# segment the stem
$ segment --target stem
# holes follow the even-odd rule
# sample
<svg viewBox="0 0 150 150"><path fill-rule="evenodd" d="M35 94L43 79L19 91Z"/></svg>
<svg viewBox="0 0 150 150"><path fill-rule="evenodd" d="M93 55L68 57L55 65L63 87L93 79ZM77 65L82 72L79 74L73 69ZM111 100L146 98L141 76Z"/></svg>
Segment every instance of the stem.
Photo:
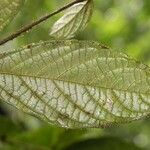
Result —
<svg viewBox="0 0 150 150"><path fill-rule="evenodd" d="M61 12L75 4L86 0L76 0L72 2L57 10L51 13L46 15L35 21L27 25L15 32L11 34L7 37L1 40L0 41L0 45L2 45L8 42L9 41L10 41L16 38L22 34L30 30L34 27L45 21L51 17Z"/></svg>

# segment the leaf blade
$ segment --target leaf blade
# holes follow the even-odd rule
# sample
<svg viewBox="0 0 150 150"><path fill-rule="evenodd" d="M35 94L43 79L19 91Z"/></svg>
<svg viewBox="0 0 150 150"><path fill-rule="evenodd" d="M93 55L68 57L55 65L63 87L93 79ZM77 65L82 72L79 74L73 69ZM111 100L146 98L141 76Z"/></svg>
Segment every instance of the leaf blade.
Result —
<svg viewBox="0 0 150 150"><path fill-rule="evenodd" d="M51 30L50 35L53 37L57 39L68 39L73 37L78 31L82 31L87 25L87 24L91 18L93 10L93 2L92 0L88 0L86 1L80 2L76 4L69 8L63 16L57 21L56 21Z"/></svg>
<svg viewBox="0 0 150 150"><path fill-rule="evenodd" d="M108 49L95 42L81 41L72 40L70 41L49 41L28 46L19 50L5 54L2 52L0 62L0 87L1 91L0 98L22 109L26 112L34 114L50 123L69 128L80 128L105 126L116 123L124 123L139 119L149 115L150 107L150 71L149 67L135 61L124 54L116 52L110 49Z"/></svg>

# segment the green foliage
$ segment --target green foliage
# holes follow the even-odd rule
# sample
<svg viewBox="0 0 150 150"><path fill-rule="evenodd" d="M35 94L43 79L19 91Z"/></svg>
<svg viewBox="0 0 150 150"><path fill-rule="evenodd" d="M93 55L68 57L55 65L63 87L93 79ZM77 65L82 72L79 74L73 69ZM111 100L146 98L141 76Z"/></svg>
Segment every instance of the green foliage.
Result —
<svg viewBox="0 0 150 150"><path fill-rule="evenodd" d="M63 130L62 128L58 128L49 126L45 126L40 129L35 131L23 133L23 134L16 136L13 138L13 142L16 143L20 144L24 143L26 146L31 147L40 147L44 149L48 148L60 150L65 148L67 147L76 141L78 141L82 139L85 139L84 136L86 133L85 131L79 130ZM22 141L19 143L17 142Z"/></svg>
<svg viewBox="0 0 150 150"><path fill-rule="evenodd" d="M10 0L0 0L0 31L11 21L18 12L20 8L20 6L21 8L24 2L24 0L12 0L14 1Z"/></svg>
<svg viewBox="0 0 150 150"><path fill-rule="evenodd" d="M11 120L10 119L0 115L0 123L1 121L0 128L0 137L7 136L15 135L16 133L21 131L21 128Z"/></svg>
<svg viewBox="0 0 150 150"><path fill-rule="evenodd" d="M102 137L104 138L94 139L87 140L83 142L76 143L73 145L72 145L66 149L65 150L91 150L91 149L94 150L110 150L110 147L113 150L128 150L126 149L131 150L143 150L137 147L132 143L130 143L123 141L118 138L110 137Z"/></svg>
<svg viewBox="0 0 150 150"><path fill-rule="evenodd" d="M3 108L7 112L7 116L0 116L0 150L59 150L88 149L92 150L105 149L114 149L149 150L150 146L150 122L149 118L150 112L150 72L149 67L120 52L111 49L96 42L90 42L89 40L100 41L120 50L126 49L126 53L150 65L149 41L150 33L150 26L149 22L150 10L149 0L128 0L124 1L116 0L94 0L94 14L92 18L93 8L93 0L88 1L80 2L69 8L60 19L54 17L33 29L27 34L12 41L0 47L0 99L5 102L10 104L25 112L29 113L54 125L46 124L26 115L13 111L6 107ZM35 19L45 13L50 12L67 1L27 0L21 12L15 17L17 13L23 5L24 0L0 0L0 39ZM72 128L103 127L111 127L105 129L67 130L63 128L59 128L55 125ZM37 44L31 44L19 49L20 45L33 42ZM74 37L79 40L64 41L62 40ZM50 38L48 34L49 27L53 24ZM130 124L121 125L120 123L133 122ZM14 19L9 26L5 27L12 19ZM61 41L51 40L54 36L55 39L61 39ZM109 126L113 124L119 124L121 126ZM87 25L90 20L90 22L87 28L81 32ZM45 42L38 42L41 40L49 40ZM132 120L142 120L135 122ZM31 128L37 128L35 131ZM88 41L80 41L83 39Z"/></svg>

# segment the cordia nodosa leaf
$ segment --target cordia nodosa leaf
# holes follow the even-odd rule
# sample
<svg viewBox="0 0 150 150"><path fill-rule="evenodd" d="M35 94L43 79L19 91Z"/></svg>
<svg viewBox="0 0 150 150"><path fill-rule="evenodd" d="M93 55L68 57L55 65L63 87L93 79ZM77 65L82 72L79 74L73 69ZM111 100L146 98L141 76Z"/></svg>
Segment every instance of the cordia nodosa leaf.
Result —
<svg viewBox="0 0 150 150"><path fill-rule="evenodd" d="M7 52L0 52L0 99L1 99L10 104L27 113L33 114L38 117L52 124L68 128L76 128L101 127L113 124L125 123L144 118L150 114L150 67L136 61L125 54L117 52L103 46L96 42L72 40L64 41L57 41L49 41L32 44L20 49Z"/></svg>

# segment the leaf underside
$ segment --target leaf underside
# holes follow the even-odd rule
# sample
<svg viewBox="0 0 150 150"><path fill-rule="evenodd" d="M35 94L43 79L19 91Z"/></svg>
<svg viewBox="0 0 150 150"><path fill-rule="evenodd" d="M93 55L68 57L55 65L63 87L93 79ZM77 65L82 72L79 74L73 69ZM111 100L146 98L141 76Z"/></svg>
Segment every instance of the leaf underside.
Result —
<svg viewBox="0 0 150 150"><path fill-rule="evenodd" d="M70 41L53 41L41 42L36 44L32 44L18 50L14 50L7 52L0 52L0 99L1 99L23 111L34 115L48 122L62 127L71 128L101 127L117 123L124 123L143 118L150 114L150 69L146 65L139 63L122 53L116 52L103 46L102 47L99 43L93 42L72 40Z"/></svg>
<svg viewBox="0 0 150 150"><path fill-rule="evenodd" d="M23 5L24 1L25 0L0 0L0 31L2 31L2 30L14 17L18 12L19 11L21 6Z"/></svg>
<svg viewBox="0 0 150 150"><path fill-rule="evenodd" d="M66 12L53 26L51 30L51 31L50 35L58 39L67 39L71 38L79 31L83 30L87 25L87 24L91 18L93 10L93 0L89 0L87 1L81 2L76 4L69 8Z"/></svg>

